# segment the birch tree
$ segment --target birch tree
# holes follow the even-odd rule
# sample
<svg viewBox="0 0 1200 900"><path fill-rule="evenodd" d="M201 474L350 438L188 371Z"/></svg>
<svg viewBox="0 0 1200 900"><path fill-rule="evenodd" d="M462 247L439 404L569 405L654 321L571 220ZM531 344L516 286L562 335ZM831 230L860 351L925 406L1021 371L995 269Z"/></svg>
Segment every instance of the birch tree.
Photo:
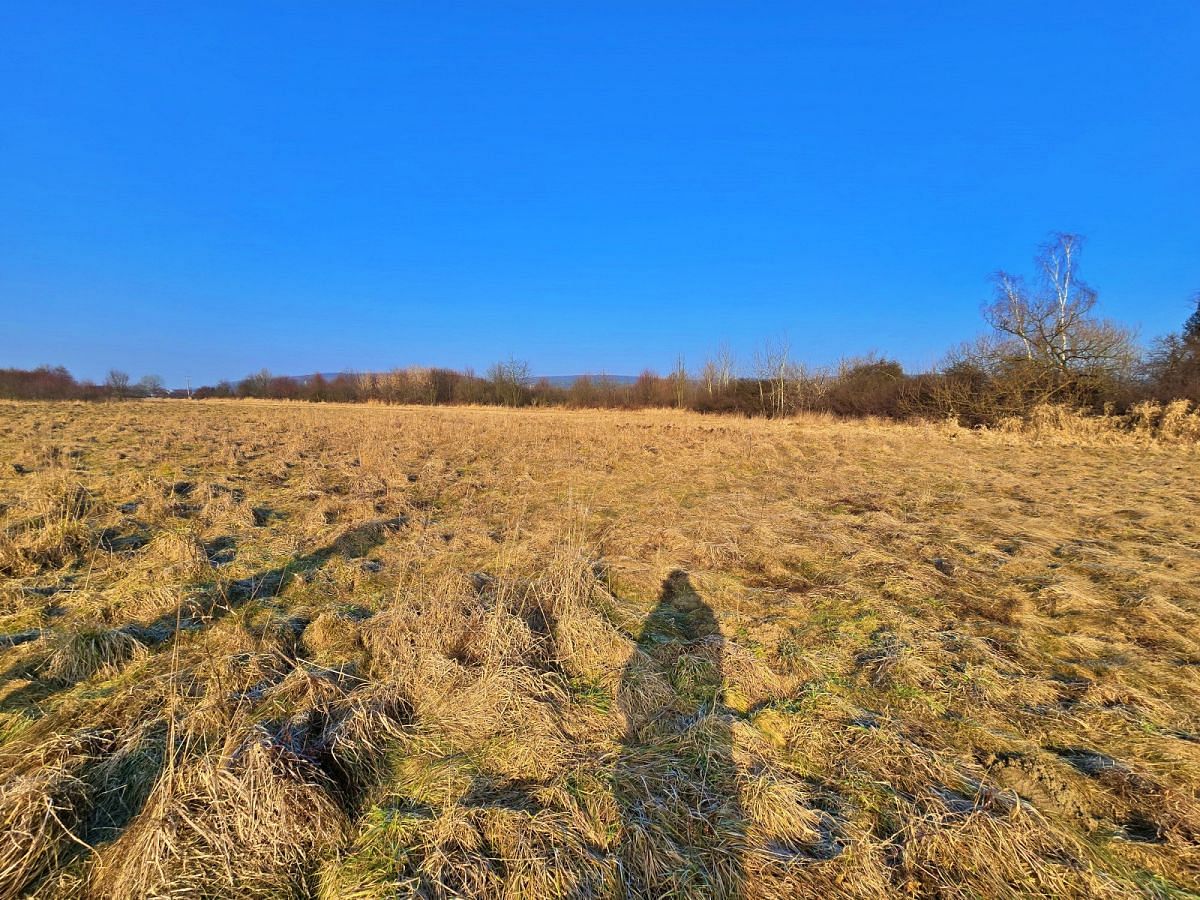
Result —
<svg viewBox="0 0 1200 900"><path fill-rule="evenodd" d="M1038 281L1031 290L1021 278L1001 270L994 277L995 297L983 312L997 339L991 343L986 363L994 370L1002 369L1012 376L1018 370L1041 402L1084 391L1093 392L1102 381L1127 378L1137 359L1131 331L1094 315L1098 294L1080 278L1079 265L1082 237L1060 232L1040 248L1036 260Z"/></svg>

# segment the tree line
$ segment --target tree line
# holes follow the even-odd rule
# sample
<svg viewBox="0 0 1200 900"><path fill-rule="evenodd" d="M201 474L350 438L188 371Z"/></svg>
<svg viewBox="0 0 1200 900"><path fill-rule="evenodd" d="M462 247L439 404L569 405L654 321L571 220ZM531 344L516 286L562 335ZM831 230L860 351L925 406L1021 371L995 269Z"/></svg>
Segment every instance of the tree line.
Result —
<svg viewBox="0 0 1200 900"><path fill-rule="evenodd" d="M164 391L162 380L150 374L135 383L121 370L112 370L103 384L76 381L64 368L0 369L0 397L15 399L117 399L170 396L285 399L318 402L372 402L406 404L485 404L623 408L669 407L776 417L809 411L849 416L915 417L954 416L965 424L991 424L1050 403L1093 412L1122 412L1145 400L1200 402L1200 294L1180 331L1156 340L1148 350L1139 346L1131 329L1097 315L1098 294L1080 276L1081 237L1062 232L1040 247L1030 277L1002 270L993 276L993 299L981 310L987 329L977 340L952 350L932 372L908 373L894 360L877 356L848 359L831 368L809 368L794 360L786 342L767 343L744 368L724 349L690 370L681 357L667 374L646 370L634 380L584 374L567 386L531 377L528 363L513 359L498 362L485 373L416 366L378 372L292 377L261 371L236 382L226 381L188 391Z"/></svg>
<svg viewBox="0 0 1200 900"><path fill-rule="evenodd" d="M116 369L110 370L103 383L76 380L65 367L42 366L31 370L0 368L0 399L23 400L83 400L90 401L178 396L188 396L187 391L169 391L165 389L163 378L149 373L134 383L127 373Z"/></svg>

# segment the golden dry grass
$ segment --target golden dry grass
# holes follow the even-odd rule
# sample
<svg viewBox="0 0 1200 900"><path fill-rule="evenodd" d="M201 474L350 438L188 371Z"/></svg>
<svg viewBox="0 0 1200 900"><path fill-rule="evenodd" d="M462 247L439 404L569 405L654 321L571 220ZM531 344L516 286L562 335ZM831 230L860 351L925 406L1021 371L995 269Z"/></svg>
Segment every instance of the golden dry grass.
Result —
<svg viewBox="0 0 1200 900"><path fill-rule="evenodd" d="M981 433L944 425L737 420L684 414L150 402L0 406L0 897L575 897L1184 896L1200 889L1200 463L1197 446L1045 415L1030 428Z"/></svg>

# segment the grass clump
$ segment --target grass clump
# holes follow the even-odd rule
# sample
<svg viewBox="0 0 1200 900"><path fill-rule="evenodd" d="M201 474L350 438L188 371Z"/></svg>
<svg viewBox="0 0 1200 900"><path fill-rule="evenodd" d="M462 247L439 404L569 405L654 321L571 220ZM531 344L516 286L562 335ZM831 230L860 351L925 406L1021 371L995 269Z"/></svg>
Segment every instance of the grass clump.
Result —
<svg viewBox="0 0 1200 900"><path fill-rule="evenodd" d="M147 654L145 645L125 629L108 629L97 627L82 627L53 640L53 647L41 673L47 680L65 685L71 685L99 674L116 675L130 662Z"/></svg>
<svg viewBox="0 0 1200 900"><path fill-rule="evenodd" d="M222 895L252 897L304 896L310 891L313 872L323 851L343 840L349 826L344 810L337 804L329 779L308 759L261 729L254 728L230 737L213 749L179 753L166 769L147 800L143 812L108 850L96 885L103 894L116 898L136 898L183 892L196 896Z"/></svg>

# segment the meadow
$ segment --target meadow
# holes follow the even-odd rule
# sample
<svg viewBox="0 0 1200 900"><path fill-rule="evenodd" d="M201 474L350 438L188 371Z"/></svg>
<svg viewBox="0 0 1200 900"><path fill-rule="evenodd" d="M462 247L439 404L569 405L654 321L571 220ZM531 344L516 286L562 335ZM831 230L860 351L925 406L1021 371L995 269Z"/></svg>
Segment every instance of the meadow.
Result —
<svg viewBox="0 0 1200 900"><path fill-rule="evenodd" d="M809 416L769 420L675 412L359 406L257 401L0 403L0 897L767 897L1184 897L1200 892L1200 445L1062 419L993 430Z"/></svg>

